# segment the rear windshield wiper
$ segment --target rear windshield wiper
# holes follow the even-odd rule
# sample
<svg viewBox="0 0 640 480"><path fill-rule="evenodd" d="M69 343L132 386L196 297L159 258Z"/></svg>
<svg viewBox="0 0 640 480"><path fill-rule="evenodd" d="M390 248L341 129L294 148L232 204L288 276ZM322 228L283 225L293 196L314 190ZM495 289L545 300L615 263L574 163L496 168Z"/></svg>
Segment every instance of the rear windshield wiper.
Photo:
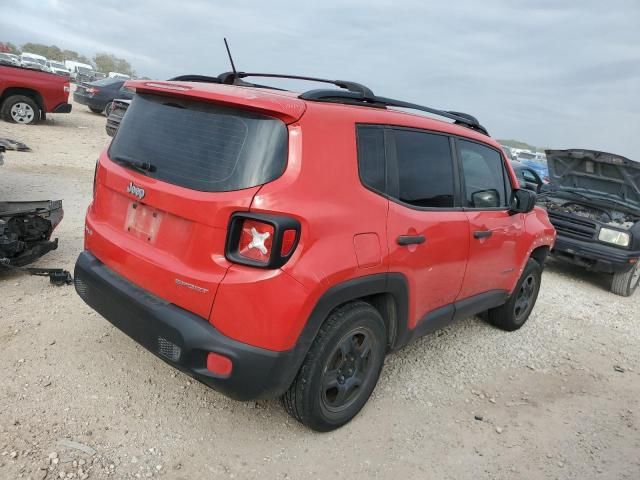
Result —
<svg viewBox="0 0 640 480"><path fill-rule="evenodd" d="M115 155L117 156L110 157L113 161L127 167L131 168L144 174L154 172L158 169L152 163L146 162L138 161L130 157L119 155Z"/></svg>

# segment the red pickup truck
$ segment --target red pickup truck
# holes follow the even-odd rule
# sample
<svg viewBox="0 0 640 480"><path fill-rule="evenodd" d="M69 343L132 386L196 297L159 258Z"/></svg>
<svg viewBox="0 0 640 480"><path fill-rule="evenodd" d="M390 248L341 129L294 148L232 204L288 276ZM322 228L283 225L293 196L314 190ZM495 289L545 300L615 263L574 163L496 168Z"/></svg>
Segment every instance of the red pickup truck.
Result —
<svg viewBox="0 0 640 480"><path fill-rule="evenodd" d="M0 65L0 115L5 121L24 124L33 124L46 118L46 113L69 113L72 107L68 100L70 89L68 78L51 73L19 67Z"/></svg>

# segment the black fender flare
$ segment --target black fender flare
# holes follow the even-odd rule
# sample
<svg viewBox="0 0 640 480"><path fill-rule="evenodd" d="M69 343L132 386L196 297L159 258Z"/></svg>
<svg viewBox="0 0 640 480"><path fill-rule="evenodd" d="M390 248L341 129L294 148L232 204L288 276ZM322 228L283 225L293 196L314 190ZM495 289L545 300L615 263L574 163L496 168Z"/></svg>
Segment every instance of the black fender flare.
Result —
<svg viewBox="0 0 640 480"><path fill-rule="evenodd" d="M284 382L288 388L297 374L323 323L334 309L350 301L377 294L390 294L395 302L395 316L394 320L396 330L392 349L396 349L408 342L410 336L408 329L408 285L405 276L399 273L381 273L358 277L333 286L324 293L316 303L292 351L292 368Z"/></svg>

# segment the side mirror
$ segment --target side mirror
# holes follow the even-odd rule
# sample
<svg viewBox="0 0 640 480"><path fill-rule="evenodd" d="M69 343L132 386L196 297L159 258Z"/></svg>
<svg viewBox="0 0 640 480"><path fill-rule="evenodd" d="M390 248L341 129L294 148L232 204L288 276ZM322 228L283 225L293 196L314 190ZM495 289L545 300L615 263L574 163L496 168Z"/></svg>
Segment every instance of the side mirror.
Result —
<svg viewBox="0 0 640 480"><path fill-rule="evenodd" d="M500 206L500 199L498 191L495 189L489 189L477 191L472 193L471 197L472 203L474 208L494 208Z"/></svg>
<svg viewBox="0 0 640 480"><path fill-rule="evenodd" d="M536 200L537 196L535 192L525 189L520 189L512 191L510 206L511 204L510 211L512 213L527 213L531 212L534 208L536 204Z"/></svg>

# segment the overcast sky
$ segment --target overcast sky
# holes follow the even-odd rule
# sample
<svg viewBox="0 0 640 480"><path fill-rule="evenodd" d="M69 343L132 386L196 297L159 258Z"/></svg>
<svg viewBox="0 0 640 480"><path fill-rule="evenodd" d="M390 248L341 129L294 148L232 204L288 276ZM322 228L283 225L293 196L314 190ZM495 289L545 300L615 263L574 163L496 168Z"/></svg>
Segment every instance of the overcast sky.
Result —
<svg viewBox="0 0 640 480"><path fill-rule="evenodd" d="M585 0L577 1L535 0L377 1L373 0L308 2L184 0L180 1L148 0L125 1L117 0L0 0L0 41L47 43L91 56L103 50L128 59L140 75L163 78L186 73L214 74L230 70L221 37L228 36L238 70L302 74L358 81L371 87L376 93L440 108L469 112L476 115L494 137L520 139L539 146L592 148L618 153L640 161L640 0Z"/></svg>

